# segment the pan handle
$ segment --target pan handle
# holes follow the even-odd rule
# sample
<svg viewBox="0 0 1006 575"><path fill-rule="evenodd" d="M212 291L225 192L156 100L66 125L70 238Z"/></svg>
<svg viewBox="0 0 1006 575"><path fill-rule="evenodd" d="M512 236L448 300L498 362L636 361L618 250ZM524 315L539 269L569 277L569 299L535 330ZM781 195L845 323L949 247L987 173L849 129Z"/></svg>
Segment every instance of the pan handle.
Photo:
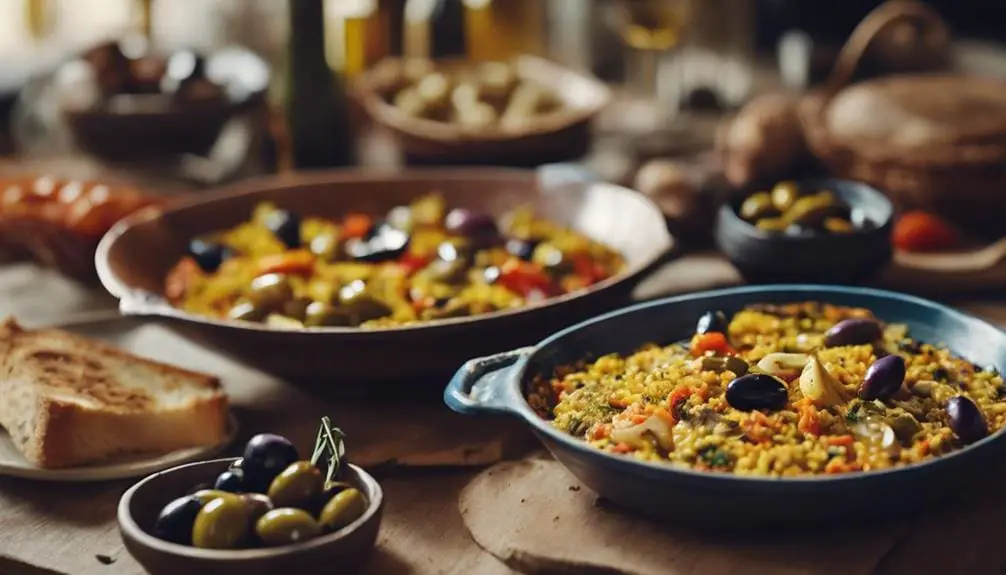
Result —
<svg viewBox="0 0 1006 575"><path fill-rule="evenodd" d="M516 413L514 407L520 398L513 381L513 375L517 366L537 348L530 346L470 360L463 365L452 378L444 393L444 402L454 411L468 415L483 413L496 414L509 414Z"/></svg>

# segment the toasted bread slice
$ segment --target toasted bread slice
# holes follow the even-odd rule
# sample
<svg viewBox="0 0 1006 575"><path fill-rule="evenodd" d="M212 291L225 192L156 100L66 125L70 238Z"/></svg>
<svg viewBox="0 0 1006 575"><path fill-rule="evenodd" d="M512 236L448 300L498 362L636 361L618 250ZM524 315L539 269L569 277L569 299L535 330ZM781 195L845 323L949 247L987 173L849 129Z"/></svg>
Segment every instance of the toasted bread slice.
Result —
<svg viewBox="0 0 1006 575"><path fill-rule="evenodd" d="M227 426L228 402L217 378L144 359L102 343L57 329L25 330L14 319L8 319L0 324L0 423L9 433L15 445L30 462L42 468L62 468L100 461L118 454L136 452L166 452L191 447L216 445L224 439Z"/></svg>

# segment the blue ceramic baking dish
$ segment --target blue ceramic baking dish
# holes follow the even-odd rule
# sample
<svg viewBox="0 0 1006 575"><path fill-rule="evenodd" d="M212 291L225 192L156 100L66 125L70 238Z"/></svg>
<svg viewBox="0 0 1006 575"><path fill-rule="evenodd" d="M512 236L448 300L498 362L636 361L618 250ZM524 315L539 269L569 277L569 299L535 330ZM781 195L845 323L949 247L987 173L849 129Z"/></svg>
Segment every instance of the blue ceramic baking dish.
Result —
<svg viewBox="0 0 1006 575"><path fill-rule="evenodd" d="M908 324L912 336L921 341L946 344L951 350L976 364L1006 371L1006 334L988 323L928 300L886 291L864 288L808 285L768 285L718 290L656 300L594 318L554 334L539 344L469 361L455 375L444 392L445 401L453 411L468 414L504 414L522 418L563 466L600 496L639 512L695 527L721 529L801 527L861 519L885 518L928 509L938 498L963 489L987 467L1006 456L1006 437L1001 431L950 455L903 468L826 477L788 478L751 478L722 473L699 472L607 454L553 428L528 405L523 394L537 375L549 376L557 366L607 353L633 351L646 342L668 343L685 339L693 333L696 319L706 310L719 309L731 314L749 304L812 301L867 308L884 321Z"/></svg>

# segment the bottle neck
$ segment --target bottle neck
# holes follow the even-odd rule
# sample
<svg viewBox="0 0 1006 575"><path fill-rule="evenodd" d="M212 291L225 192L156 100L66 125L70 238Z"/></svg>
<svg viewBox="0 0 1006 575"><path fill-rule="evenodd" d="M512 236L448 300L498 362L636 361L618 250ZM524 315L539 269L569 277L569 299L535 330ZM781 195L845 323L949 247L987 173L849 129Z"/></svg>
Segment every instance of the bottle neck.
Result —
<svg viewBox="0 0 1006 575"><path fill-rule="evenodd" d="M290 25L289 36L289 57L292 69L316 68L319 64L327 66L325 51L324 4L323 0L288 0Z"/></svg>

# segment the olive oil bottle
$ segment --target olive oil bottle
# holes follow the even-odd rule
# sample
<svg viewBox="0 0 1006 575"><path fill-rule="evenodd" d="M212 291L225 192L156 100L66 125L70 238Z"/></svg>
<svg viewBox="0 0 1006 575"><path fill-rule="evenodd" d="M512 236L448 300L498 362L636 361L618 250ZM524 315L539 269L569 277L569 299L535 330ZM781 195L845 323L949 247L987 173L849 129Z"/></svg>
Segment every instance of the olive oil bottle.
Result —
<svg viewBox="0 0 1006 575"><path fill-rule="evenodd" d="M349 103L342 75L330 67L326 57L324 0L287 0L290 26L287 50L285 107L286 128L293 167L299 169L346 166L356 163L355 148L349 117Z"/></svg>
<svg viewBox="0 0 1006 575"><path fill-rule="evenodd" d="M468 57L477 60L508 60L523 54L543 55L545 48L546 5L539 0L463 0L465 11L465 21Z"/></svg>

